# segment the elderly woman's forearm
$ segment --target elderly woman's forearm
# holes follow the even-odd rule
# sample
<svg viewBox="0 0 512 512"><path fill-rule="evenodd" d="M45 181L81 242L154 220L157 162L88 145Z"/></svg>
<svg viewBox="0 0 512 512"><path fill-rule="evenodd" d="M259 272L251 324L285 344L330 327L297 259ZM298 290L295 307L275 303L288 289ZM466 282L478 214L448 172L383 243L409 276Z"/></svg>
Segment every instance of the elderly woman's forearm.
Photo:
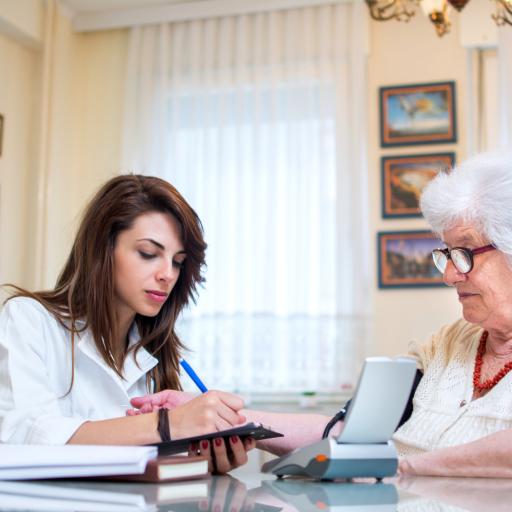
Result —
<svg viewBox="0 0 512 512"><path fill-rule="evenodd" d="M490 435L476 441L452 447L440 449L425 453L408 457L399 462L401 473L430 476L477 477L502 478L512 478L512 429L508 429Z"/></svg>
<svg viewBox="0 0 512 512"><path fill-rule="evenodd" d="M257 447L266 451L279 455L287 453L299 447L319 441L322 437L323 431L331 418L327 416L316 414L288 413L277 413L264 411L248 410L241 410L241 414L245 415L248 421L260 423L278 432L282 433L285 437L264 440L257 443ZM336 435L340 430L340 422L332 428L331 435Z"/></svg>

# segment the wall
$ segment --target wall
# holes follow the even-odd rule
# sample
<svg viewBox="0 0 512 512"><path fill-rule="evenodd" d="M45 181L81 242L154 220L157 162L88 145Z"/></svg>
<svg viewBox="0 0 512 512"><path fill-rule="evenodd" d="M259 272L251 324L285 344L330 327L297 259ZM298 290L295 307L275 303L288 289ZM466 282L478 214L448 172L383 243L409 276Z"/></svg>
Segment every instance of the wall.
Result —
<svg viewBox="0 0 512 512"><path fill-rule="evenodd" d="M83 130L81 143L80 174L76 200L80 202L98 188L99 184L122 171L129 171L120 167L124 93L128 39L128 30L113 30L80 35L81 60L83 64L82 73L83 114L82 119Z"/></svg>
<svg viewBox="0 0 512 512"><path fill-rule="evenodd" d="M67 18L57 11L55 15L55 40L53 44L53 62L51 79L51 108L49 118L48 158L46 186L46 219L44 223L43 253L37 286L48 287L53 285L69 251L81 212L87 200L103 181L119 171L124 69L127 35L124 30L86 34L76 34Z"/></svg>
<svg viewBox="0 0 512 512"><path fill-rule="evenodd" d="M0 163L0 283L10 282L25 286L32 284L26 271L29 265L31 245L30 209L33 203L35 191L32 186L30 177L35 163L36 132L32 129L37 122L37 110L39 75L39 52L23 45L13 38L0 34L0 61L2 65L0 71L0 113L4 116L3 145Z"/></svg>
<svg viewBox="0 0 512 512"><path fill-rule="evenodd" d="M23 45L38 49L41 46L43 37L42 31L43 27L43 13L44 9L43 0L3 0L0 5L0 31L5 35Z"/></svg>
<svg viewBox="0 0 512 512"><path fill-rule="evenodd" d="M447 288L399 289L377 290L376 233L380 230L395 230L428 229L424 219L381 219L381 199L380 156L401 155L442 151L455 151L457 160L465 157L465 131L466 51L459 44L457 18L453 19L452 32L440 39L435 33L430 21L424 17L420 8L415 17L407 23L401 23L394 20L383 22L371 22L371 45L369 63L369 179L371 239L372 268L374 272L374 290L371 298L374 312L373 345L372 350L377 354L390 355L404 353L411 338L424 339L442 325L458 318L460 311L455 292ZM378 90L379 86L451 80L456 82L458 125L458 144L447 144L397 147L382 149L379 145Z"/></svg>
<svg viewBox="0 0 512 512"><path fill-rule="evenodd" d="M5 118L4 150L0 160L0 282L12 282L32 289L52 287L69 250L84 203L105 179L119 172L123 93L128 31L121 30L82 34L75 33L68 18L53 1L49 1L44 18L37 5L32 6L37 17L20 18L18 9L0 9L1 28L8 25L7 35L0 35L0 59L3 65L0 74L0 112ZM44 26L45 36L35 43L37 20Z"/></svg>

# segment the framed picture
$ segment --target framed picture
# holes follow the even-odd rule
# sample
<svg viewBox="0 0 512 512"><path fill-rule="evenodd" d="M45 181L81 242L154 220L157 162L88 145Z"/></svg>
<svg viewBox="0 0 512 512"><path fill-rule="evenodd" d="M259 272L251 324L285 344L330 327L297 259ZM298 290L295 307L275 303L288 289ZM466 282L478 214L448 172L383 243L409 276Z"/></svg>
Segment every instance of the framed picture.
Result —
<svg viewBox="0 0 512 512"><path fill-rule="evenodd" d="M427 183L435 177L438 172L449 169L454 165L455 157L453 152L448 153L422 154L403 156L381 157L382 214L382 218L413 217L420 217L419 200L421 194Z"/></svg>
<svg viewBox="0 0 512 512"><path fill-rule="evenodd" d="M455 82L446 82L380 87L380 112L381 146L386 147L425 144L451 143L456 142L456 111Z"/></svg>
<svg viewBox="0 0 512 512"><path fill-rule="evenodd" d="M436 269L431 256L431 250L441 247L444 245L431 231L405 231L379 232L377 241L378 253L378 288L402 288L443 286L443 275Z"/></svg>
<svg viewBox="0 0 512 512"><path fill-rule="evenodd" d="M2 147L3 135L4 119L3 115L0 114L0 157L2 154Z"/></svg>

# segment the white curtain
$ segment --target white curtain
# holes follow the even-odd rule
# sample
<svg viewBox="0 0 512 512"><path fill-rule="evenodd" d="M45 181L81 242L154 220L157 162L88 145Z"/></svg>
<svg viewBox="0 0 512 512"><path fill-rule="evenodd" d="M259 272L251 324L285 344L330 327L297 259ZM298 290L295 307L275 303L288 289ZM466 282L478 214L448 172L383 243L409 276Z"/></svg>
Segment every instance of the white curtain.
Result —
<svg viewBox="0 0 512 512"><path fill-rule="evenodd" d="M180 334L192 351L188 358L209 386L240 391L335 391L352 386L366 342L368 287L367 169L366 162L366 15L364 3L357 2L133 28L130 37L123 158L124 170L161 176L175 185L198 212L203 222L208 243L206 284L195 307L189 310L180 324Z"/></svg>

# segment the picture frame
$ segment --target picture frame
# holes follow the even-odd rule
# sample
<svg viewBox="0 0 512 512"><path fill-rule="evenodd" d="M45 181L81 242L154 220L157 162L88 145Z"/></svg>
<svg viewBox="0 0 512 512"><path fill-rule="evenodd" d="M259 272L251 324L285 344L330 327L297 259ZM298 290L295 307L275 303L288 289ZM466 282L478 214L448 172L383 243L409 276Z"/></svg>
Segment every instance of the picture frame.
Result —
<svg viewBox="0 0 512 512"><path fill-rule="evenodd" d="M1 113L0 116L0 156L2 155L3 137L4 121L4 117Z"/></svg>
<svg viewBox="0 0 512 512"><path fill-rule="evenodd" d="M427 184L432 179L440 172L452 168L455 162L455 153L451 152L440 153L386 156L381 158L381 174L382 218L404 218L421 217L419 202L420 195Z"/></svg>
<svg viewBox="0 0 512 512"><path fill-rule="evenodd" d="M445 82L412 84L381 87L379 91L379 99L381 147L390 147L411 145L453 143L457 142L456 109L456 93L454 80Z"/></svg>
<svg viewBox="0 0 512 512"><path fill-rule="evenodd" d="M378 285L379 289L394 288L405 288L438 287L444 286L442 274L438 271L433 262L431 255L431 250L444 246L438 237L430 231L424 230L415 230L413 231L383 231L377 233L378 267Z"/></svg>

